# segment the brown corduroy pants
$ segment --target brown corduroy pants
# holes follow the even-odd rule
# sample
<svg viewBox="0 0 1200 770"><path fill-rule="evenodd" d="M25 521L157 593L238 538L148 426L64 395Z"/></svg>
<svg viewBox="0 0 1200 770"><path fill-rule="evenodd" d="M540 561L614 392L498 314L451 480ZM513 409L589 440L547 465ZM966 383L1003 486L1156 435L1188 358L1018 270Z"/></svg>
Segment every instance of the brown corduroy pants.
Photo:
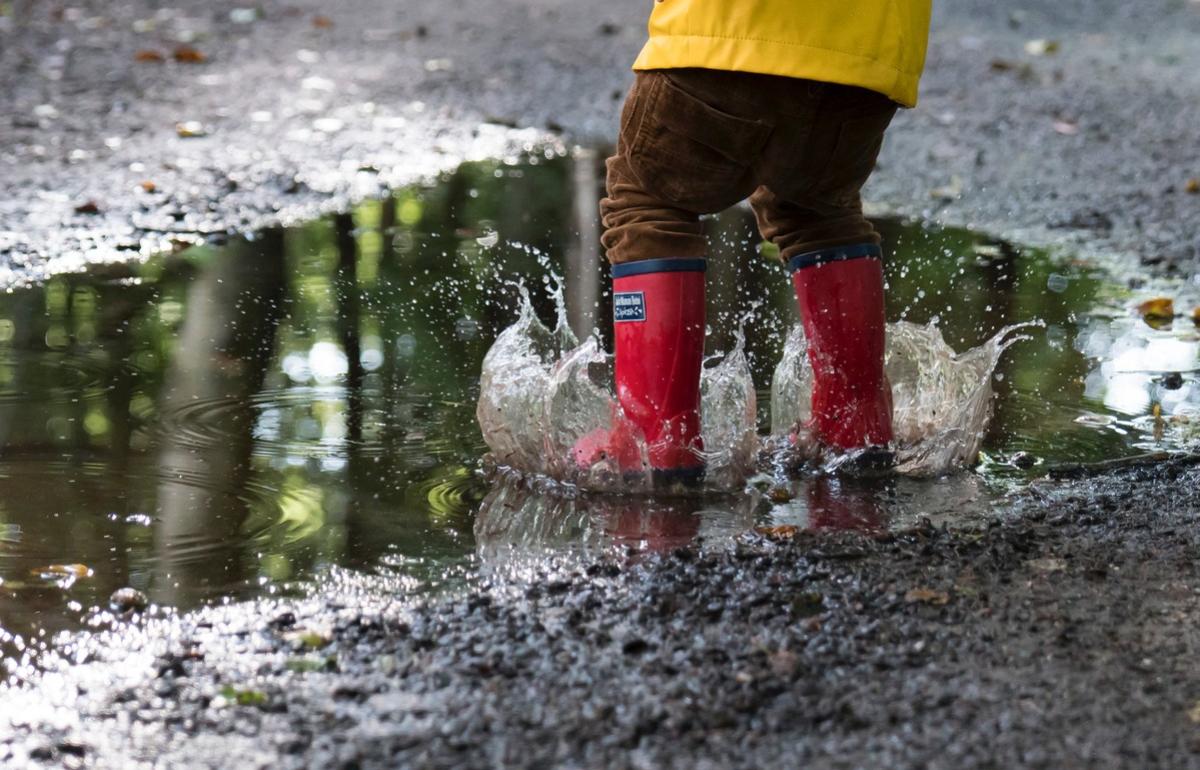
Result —
<svg viewBox="0 0 1200 770"><path fill-rule="evenodd" d="M749 196L762 236L779 246L781 258L833 246L880 240L862 212L860 190L873 170L885 132L898 107L885 96L862 88L767 75L700 69L640 71L624 105L616 154L607 160L607 196L601 203L606 253L610 263L673 257L702 257L708 252L699 216L722 211Z"/></svg>

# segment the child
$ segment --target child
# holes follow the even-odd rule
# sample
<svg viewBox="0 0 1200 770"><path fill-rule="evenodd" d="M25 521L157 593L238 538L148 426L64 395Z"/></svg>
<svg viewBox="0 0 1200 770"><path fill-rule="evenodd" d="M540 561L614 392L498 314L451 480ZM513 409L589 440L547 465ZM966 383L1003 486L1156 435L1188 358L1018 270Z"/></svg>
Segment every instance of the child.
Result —
<svg viewBox="0 0 1200 770"><path fill-rule="evenodd" d="M655 477L693 481L704 473L699 432L699 378L705 330L705 242L700 215L718 212L749 196L762 236L777 245L792 274L814 373L812 430L818 441L836 450L886 446L892 439L890 387L884 375L884 299L878 235L862 214L860 190L873 169L885 131L898 105L914 106L925 55L931 0L658 0L649 20L649 39L635 63L636 80L624 103L616 154L607 161L607 196L601 203L607 256L612 265L617 396L626 416L645 436ZM586 466L603 456L629 459L627 448L615 446L618 429L607 442L593 435L576 446L577 461Z"/></svg>

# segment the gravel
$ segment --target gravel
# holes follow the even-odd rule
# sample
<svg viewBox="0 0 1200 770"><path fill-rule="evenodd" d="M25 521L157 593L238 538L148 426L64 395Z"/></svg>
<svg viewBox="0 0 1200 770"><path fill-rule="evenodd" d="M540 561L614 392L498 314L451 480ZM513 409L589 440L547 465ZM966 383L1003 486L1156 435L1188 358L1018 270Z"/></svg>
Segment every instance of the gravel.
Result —
<svg viewBox="0 0 1200 770"><path fill-rule="evenodd" d="M1200 685L1193 662L1200 636L1200 581L1194 555L1200 544L1200 471L1187 462L1171 460L1061 484L1041 483L1014 497L1008 517L971 531L923 526L894 533L800 533L773 540L752 533L727 550L678 549L661 554L629 553L584 563L550 562L528 579L492 579L459 594L421 601L329 590L303 600L235 604L181 616L159 615L72 638L42 672L0 693L0 761L7 766L56 766L78 760L90 767L446 767L858 767L923 768L1200 767L1197 707Z"/></svg>

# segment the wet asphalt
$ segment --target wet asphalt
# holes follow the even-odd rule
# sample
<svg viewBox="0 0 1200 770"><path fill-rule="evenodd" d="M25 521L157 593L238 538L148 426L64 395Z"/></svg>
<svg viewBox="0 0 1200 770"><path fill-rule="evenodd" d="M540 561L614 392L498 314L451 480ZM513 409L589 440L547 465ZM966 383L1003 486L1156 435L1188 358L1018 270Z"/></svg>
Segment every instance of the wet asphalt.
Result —
<svg viewBox="0 0 1200 770"><path fill-rule="evenodd" d="M21 670L0 696L0 765L7 767L1130 767L1200 767L1200 686L1193 661L1200 645L1196 469L1184 462L1161 463L1080 480L1037 484L989 527L950 531L924 528L886 535L802 534L776 542L751 535L731 552L696 550L547 565L543 575L481 582L465 593L424 602L332 587L311 597L122 620L113 631L64 638L47 673ZM133 259L169 244L313 215L480 155L497 155L544 138L594 142L609 137L643 27L644 3L466 2L456 4L265 2L250 22L237 3L76 2L69 7L15 0L0 23L0 281L19 282L93 261ZM1042 7L964 0L939 3L922 106L898 117L867 197L880 210L974 226L1032 244L1059 244L1189 275L1197 266L1198 139L1200 5L1192 2L1062 2ZM1040 38L1056 52L1031 54L1025 45ZM174 61L184 43L205 61Z"/></svg>
<svg viewBox="0 0 1200 770"><path fill-rule="evenodd" d="M451 166L464 156L501 154L542 139L588 142L611 141L631 62L643 39L646 4L632 0L590 4L560 0L520 0L499 6L479 0L445 5L377 0L266 2L76 2L68 6L15 0L0 23L0 241L0 279L12 282L93 261L129 259L161 249L169 240L200 238L308 216ZM896 119L867 197L874 209L979 228L1022 243L1067 245L1081 253L1116 254L1186 274L1197 266L1200 238L1192 224L1200 208L1200 78L1200 4L1183 0L1073 0L1050 4L951 0L937 3L921 106Z"/></svg>

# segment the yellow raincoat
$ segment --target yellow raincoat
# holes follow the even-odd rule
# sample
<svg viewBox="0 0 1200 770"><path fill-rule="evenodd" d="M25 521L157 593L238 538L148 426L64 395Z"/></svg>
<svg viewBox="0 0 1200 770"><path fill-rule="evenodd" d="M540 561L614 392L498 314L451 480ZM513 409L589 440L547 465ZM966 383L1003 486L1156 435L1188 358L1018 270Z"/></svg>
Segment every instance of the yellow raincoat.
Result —
<svg viewBox="0 0 1200 770"><path fill-rule="evenodd" d="M656 3L649 22L650 37L634 65L636 70L694 67L762 73L858 86L879 92L908 107L916 105L919 79L924 65L932 0L661 0Z"/></svg>

